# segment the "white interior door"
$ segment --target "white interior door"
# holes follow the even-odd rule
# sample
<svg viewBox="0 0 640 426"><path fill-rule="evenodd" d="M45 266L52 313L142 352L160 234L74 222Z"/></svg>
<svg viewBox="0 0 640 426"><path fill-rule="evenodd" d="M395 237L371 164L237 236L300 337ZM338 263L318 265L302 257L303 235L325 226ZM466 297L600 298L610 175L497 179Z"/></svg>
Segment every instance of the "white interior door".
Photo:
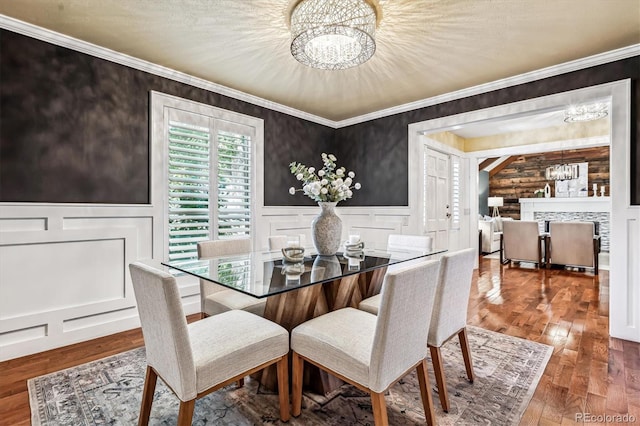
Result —
<svg viewBox="0 0 640 426"><path fill-rule="evenodd" d="M424 202L425 226L424 233L432 237L434 242L434 248L439 249L449 249L449 233L451 213L450 188L450 160L449 155L427 148L425 144L423 151L424 155L424 191L423 198Z"/></svg>

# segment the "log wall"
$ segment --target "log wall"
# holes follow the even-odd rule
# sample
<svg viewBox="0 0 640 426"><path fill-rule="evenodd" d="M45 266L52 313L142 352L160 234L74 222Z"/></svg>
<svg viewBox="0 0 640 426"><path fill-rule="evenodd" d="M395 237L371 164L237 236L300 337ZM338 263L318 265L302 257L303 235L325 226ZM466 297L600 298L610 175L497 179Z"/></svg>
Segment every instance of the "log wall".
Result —
<svg viewBox="0 0 640 426"><path fill-rule="evenodd" d="M609 196L610 185L609 146L584 149L559 151L546 153L522 155L516 156L510 164L494 175L490 177L489 190L491 197L498 196L504 198L504 206L499 208L501 216L520 219L520 209L519 198L533 198L535 189L542 189L548 181L551 188L551 197L555 195L555 182L545 180L545 171L546 167L556 164L588 162L589 175L588 180L589 195L593 195L591 190L593 183L606 186L605 196Z"/></svg>

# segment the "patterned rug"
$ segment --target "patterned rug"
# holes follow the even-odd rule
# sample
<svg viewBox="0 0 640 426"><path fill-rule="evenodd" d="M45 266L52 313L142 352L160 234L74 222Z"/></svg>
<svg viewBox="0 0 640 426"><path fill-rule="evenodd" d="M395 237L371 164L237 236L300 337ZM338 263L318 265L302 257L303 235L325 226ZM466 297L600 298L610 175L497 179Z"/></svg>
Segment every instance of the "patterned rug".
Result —
<svg viewBox="0 0 640 426"><path fill-rule="evenodd" d="M552 352L553 347L469 326L468 332L476 376L473 385L467 381L458 339L453 339L443 346L443 356L451 406L449 413L442 412L436 391L434 377L430 375L438 425L470 424L517 425L528 404ZM144 347L29 380L28 384L33 425L129 425L137 423L146 365ZM279 424L277 395L261 391L257 382L248 378L243 389L232 385L196 401L193 425L250 425ZM373 425L371 402L368 395L349 385L345 385L328 396L305 393L302 415L289 421L290 425ZM417 378L414 371L391 388L386 396L390 425L416 425L425 423ZM179 401L162 382L158 380L152 409L150 425L176 425Z"/></svg>

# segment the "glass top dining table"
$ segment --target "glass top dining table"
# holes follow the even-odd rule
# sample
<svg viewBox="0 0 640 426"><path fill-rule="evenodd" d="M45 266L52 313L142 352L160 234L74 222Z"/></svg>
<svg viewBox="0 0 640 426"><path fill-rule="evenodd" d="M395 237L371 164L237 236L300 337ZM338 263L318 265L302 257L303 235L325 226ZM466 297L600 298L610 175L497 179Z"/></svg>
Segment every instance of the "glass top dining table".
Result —
<svg viewBox="0 0 640 426"><path fill-rule="evenodd" d="M340 252L333 256L318 256L314 248L306 248L303 262L290 262L284 259L281 251L256 251L243 254L214 257L200 260L162 262L163 265L180 272L219 284L257 298L262 298L292 291L322 283L338 280L351 275L359 274L422 258L434 258L447 250L434 250L430 251L406 249L385 249L365 248L361 253Z"/></svg>

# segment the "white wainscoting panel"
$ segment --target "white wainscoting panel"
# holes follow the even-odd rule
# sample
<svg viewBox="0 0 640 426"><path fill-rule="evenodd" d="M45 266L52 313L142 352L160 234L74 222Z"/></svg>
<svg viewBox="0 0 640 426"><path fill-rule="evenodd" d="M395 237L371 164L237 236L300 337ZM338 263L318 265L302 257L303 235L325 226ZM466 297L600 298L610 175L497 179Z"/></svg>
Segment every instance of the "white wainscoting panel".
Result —
<svg viewBox="0 0 640 426"><path fill-rule="evenodd" d="M273 235L303 235L307 246L312 245L311 227L312 217L298 216L271 216L269 223L269 233L266 237ZM266 245L265 247L268 247L268 239Z"/></svg>
<svg viewBox="0 0 640 426"><path fill-rule="evenodd" d="M47 325L43 324L39 325L22 329L13 330L10 332L4 333L0 333L0 347L4 347L21 343L22 342L30 341L45 338L47 335Z"/></svg>
<svg viewBox="0 0 640 426"><path fill-rule="evenodd" d="M0 232L13 232L36 231L43 231L47 229L47 218L0 218Z"/></svg>
<svg viewBox="0 0 640 426"><path fill-rule="evenodd" d="M52 241L33 244L5 245L0 246L0 282L15 282L20 285L8 286L0 285L0 320L27 315L38 315L51 310L65 309L112 300L123 299L125 295L125 272L124 268L125 242L123 238L83 241L67 241L63 243ZM63 285L50 281L52 277L64 277ZM27 266L22 259L29 259Z"/></svg>
<svg viewBox="0 0 640 426"><path fill-rule="evenodd" d="M337 206L336 212L342 220L342 240L346 240L350 234L359 234L368 247L386 247L388 234L414 234L418 231L409 227L410 209L399 207L343 207ZM268 236L273 235L294 235L301 234L305 235L307 246L313 246L311 234L311 222L320 211L320 207L293 207L285 209L281 208L263 208L255 243L265 250L268 246Z"/></svg>
<svg viewBox="0 0 640 426"><path fill-rule="evenodd" d="M150 215L146 217L70 217L64 218L63 225L64 229L73 230L82 230L100 228L123 228L121 227L136 229L138 246L136 248L137 258L142 259L151 259L153 256L152 238L153 226L153 216Z"/></svg>
<svg viewBox="0 0 640 426"><path fill-rule="evenodd" d="M115 208L75 206L48 206L36 205L3 207L0 232L0 361L66 345L137 327L139 323L128 264L141 258L140 253L151 256L152 246L152 215L133 214L129 217L119 216L141 208ZM75 212L81 213L83 217L72 217Z"/></svg>
<svg viewBox="0 0 640 426"><path fill-rule="evenodd" d="M162 202L151 205L94 206L90 205L3 205L0 211L0 361L6 360L111 334L140 326L128 267L129 263L141 260L160 268L162 234ZM343 222L343 240L351 233L358 233L369 247L385 246L389 234L415 234L418 229L412 229L412 210L406 207L340 207L336 209ZM260 207L258 212L254 245L266 249L269 235L303 234L311 247L311 221L321 210L317 207ZM193 276L177 276L185 314L200 312L199 282Z"/></svg>
<svg viewBox="0 0 640 426"><path fill-rule="evenodd" d="M125 308L107 312L100 312L95 314L69 319L63 320L62 331L65 333L102 325L111 322L120 320L123 318L129 318L136 319L138 314L135 306Z"/></svg>
<svg viewBox="0 0 640 426"><path fill-rule="evenodd" d="M343 239L346 240L348 235L355 234L360 235L361 241L365 242L365 246L371 248L378 248L382 249L387 246L388 236L392 234L402 234L402 228L403 218L399 217L379 216L367 217L356 215L346 215L346 231Z"/></svg>

